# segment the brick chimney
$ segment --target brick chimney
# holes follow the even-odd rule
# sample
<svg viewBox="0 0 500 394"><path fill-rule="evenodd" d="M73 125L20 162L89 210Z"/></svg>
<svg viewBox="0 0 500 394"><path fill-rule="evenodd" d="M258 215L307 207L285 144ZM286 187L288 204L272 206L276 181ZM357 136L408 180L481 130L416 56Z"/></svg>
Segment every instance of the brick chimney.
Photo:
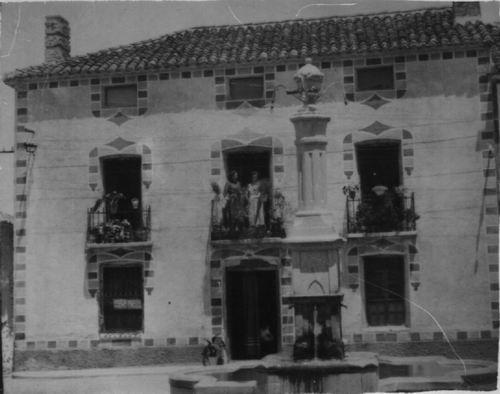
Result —
<svg viewBox="0 0 500 394"><path fill-rule="evenodd" d="M60 16L47 16L45 24L45 62L54 63L65 60L70 57L70 28L67 20Z"/></svg>
<svg viewBox="0 0 500 394"><path fill-rule="evenodd" d="M455 23L465 24L467 22L471 22L482 21L483 23L500 25L499 8L499 3L496 1L455 1L453 4L453 10Z"/></svg>
<svg viewBox="0 0 500 394"><path fill-rule="evenodd" d="M481 13L479 1L463 1L459 2L453 2L453 11L456 22L462 23L468 20L475 20L480 19Z"/></svg>

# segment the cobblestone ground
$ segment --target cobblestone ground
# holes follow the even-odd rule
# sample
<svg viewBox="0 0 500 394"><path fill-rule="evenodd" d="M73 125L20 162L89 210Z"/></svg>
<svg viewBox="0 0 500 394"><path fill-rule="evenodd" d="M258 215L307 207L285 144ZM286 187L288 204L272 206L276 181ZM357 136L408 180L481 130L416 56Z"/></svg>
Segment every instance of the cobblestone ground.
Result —
<svg viewBox="0 0 500 394"><path fill-rule="evenodd" d="M134 375L132 376L119 376L89 377L45 379L18 379L7 378L5 382L5 394L94 394L170 394L168 375Z"/></svg>

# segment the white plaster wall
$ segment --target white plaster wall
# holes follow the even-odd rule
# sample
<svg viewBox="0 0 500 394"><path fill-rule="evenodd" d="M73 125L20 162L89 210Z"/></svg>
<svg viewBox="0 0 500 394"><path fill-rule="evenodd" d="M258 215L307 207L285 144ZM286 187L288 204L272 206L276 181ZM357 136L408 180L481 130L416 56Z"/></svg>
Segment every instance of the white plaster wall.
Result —
<svg viewBox="0 0 500 394"><path fill-rule="evenodd" d="M296 207L297 178L293 127L289 119L299 105L260 109L252 116L240 116L231 111L201 109L172 113L160 113L158 107L149 115L133 119L119 126L105 120L81 116L84 110L64 119L33 120L26 126L36 132L35 139L39 146L35 159L26 226L27 265L26 340L97 337L98 303L84 292L86 211L101 194L101 190L92 191L88 185L88 153L96 146L105 144L118 137L151 146L153 158L153 181L150 188L143 191L144 201L152 206L152 235L155 266L155 287L151 295L145 295L145 333L152 336L173 337L207 336L210 328L207 260L210 189L210 148L214 142L247 129L282 139L285 153L285 194ZM345 205L342 187L346 182L342 166L342 141L346 134L365 127L376 121L395 127L408 129L414 136L414 173L404 178L404 184L415 191L416 208L421 217L417 224L421 287L416 291L409 289L410 300L429 311L448 329L486 329L490 324L489 282L485 259L480 255L480 270L474 275L475 247L483 180L481 152L476 150L478 133L483 126L480 117L475 58L457 62L457 94L448 86L444 90L440 62L431 62L425 67L407 65L409 91L406 98L397 100L376 110L358 103L344 104L342 100L320 104L318 109L332 118L328 126L328 208L334 215L337 230L342 231ZM346 287L344 303L349 307L342 310L345 332L358 332L363 329L360 320L362 306L359 289L355 292ZM429 316L412 306L410 312L412 330L436 328ZM165 85L165 94L175 98L176 92ZM88 92L81 89L79 100L88 100ZM36 107L42 104L33 95L30 102ZM431 82L421 85L414 81L426 78Z"/></svg>

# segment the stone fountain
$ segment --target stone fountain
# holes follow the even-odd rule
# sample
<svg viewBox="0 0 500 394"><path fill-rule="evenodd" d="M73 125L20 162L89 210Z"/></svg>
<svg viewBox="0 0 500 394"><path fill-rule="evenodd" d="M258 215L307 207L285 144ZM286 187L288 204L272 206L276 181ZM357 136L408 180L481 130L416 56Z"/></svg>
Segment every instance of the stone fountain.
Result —
<svg viewBox="0 0 500 394"><path fill-rule="evenodd" d="M311 59L306 59L306 63L294 76L298 89L292 93L304 104L290 119L294 126L298 176L298 195L299 207L285 241L289 247L292 263L292 283L293 293L290 299L295 309L296 341L294 348L294 359L327 358L343 358L343 353L340 309L343 296L340 292L339 275L340 271L339 250L343 242L333 226L333 214L327 210L327 141L326 130L330 117L319 113L315 105L320 96L321 87L324 76L319 69L312 64ZM331 347L329 351L321 351L321 346Z"/></svg>

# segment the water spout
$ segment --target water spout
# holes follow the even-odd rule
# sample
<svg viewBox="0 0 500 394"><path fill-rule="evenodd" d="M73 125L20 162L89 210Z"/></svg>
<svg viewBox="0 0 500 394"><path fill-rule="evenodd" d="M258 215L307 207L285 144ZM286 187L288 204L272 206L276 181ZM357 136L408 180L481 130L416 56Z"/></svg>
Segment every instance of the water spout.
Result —
<svg viewBox="0 0 500 394"><path fill-rule="evenodd" d="M318 323L317 319L318 313L318 309L317 305L314 305L313 314L313 329L314 359L317 360L318 358L318 336L320 335L321 331L321 327Z"/></svg>

